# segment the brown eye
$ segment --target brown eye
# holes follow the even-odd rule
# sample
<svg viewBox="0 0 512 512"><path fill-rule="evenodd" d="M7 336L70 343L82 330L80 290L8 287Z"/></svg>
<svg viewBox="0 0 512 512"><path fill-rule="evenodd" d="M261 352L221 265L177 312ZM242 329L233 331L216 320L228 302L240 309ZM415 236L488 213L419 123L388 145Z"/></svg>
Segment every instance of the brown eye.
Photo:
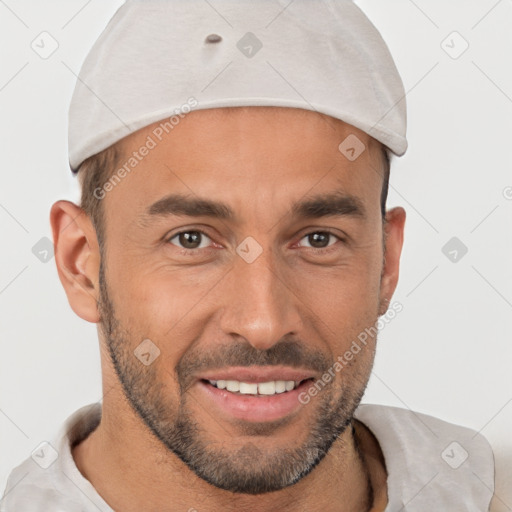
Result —
<svg viewBox="0 0 512 512"><path fill-rule="evenodd" d="M319 231L317 232L309 233L308 235L304 236L302 240L307 240L309 245L305 245L305 247L320 249L326 248L334 244L338 238L338 240L340 239L330 232ZM329 242L334 238L334 242Z"/></svg>
<svg viewBox="0 0 512 512"><path fill-rule="evenodd" d="M208 243L204 244L204 239L209 240L209 237L201 231L186 231L175 234L171 239L170 237L169 242L180 247L184 249L199 249L207 247ZM177 240L177 242L173 242L173 240Z"/></svg>

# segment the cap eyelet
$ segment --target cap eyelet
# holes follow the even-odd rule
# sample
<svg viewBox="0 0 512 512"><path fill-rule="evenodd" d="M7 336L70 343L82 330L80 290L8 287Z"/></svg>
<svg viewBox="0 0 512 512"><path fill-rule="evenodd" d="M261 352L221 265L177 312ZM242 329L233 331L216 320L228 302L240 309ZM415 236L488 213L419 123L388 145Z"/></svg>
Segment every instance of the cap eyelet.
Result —
<svg viewBox="0 0 512 512"><path fill-rule="evenodd" d="M207 36L205 40L205 43L217 43L222 41L222 37L220 35L216 34L211 34Z"/></svg>

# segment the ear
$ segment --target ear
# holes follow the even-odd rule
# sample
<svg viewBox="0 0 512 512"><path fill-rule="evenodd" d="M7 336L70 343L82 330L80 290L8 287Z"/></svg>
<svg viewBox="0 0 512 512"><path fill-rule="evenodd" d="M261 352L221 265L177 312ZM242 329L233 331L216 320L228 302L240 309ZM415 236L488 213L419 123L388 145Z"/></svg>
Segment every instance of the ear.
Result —
<svg viewBox="0 0 512 512"><path fill-rule="evenodd" d="M399 276L399 271L400 257L403 244L406 213L402 207L397 207L386 211L386 220L384 228L385 233L384 246L384 263L381 278L380 301L380 308L379 315L383 315L387 310L392 297L397 285Z"/></svg>
<svg viewBox="0 0 512 512"><path fill-rule="evenodd" d="M50 221L53 235L55 259L59 277L67 296L70 306L76 314L85 320L94 323L99 323L99 315L97 304L99 297L99 289L98 285L99 275L100 253L95 229L90 219L80 207L68 201L61 200L52 205L50 216Z"/></svg>

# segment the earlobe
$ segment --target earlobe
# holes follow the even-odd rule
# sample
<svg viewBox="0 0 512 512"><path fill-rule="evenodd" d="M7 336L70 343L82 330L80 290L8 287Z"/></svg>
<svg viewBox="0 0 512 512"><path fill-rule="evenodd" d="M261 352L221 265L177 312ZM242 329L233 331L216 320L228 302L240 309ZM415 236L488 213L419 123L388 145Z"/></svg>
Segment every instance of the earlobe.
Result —
<svg viewBox="0 0 512 512"><path fill-rule="evenodd" d="M379 315L384 314L387 310L398 282L399 275L400 257L403 244L406 213L404 209L400 207L396 207L387 211L386 216L385 231L384 264L381 278L380 307Z"/></svg>
<svg viewBox="0 0 512 512"><path fill-rule="evenodd" d="M99 315L97 304L99 298L98 279L99 274L100 254L95 230L89 218L80 207L71 202L62 200L55 203L51 208L50 219L53 234L55 257L58 274L67 296L71 307L76 314L85 320L95 323L99 322Z"/></svg>

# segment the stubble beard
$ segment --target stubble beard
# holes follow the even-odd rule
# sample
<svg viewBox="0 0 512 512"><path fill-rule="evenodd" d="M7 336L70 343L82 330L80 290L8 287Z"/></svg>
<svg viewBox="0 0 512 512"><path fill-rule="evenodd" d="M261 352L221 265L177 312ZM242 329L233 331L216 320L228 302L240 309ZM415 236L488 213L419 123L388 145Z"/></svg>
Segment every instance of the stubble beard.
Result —
<svg viewBox="0 0 512 512"><path fill-rule="evenodd" d="M226 435L224 442L209 438L208 431L193 418L189 406L190 401L185 380L188 368L182 360L174 370L180 385L180 393L177 400L171 400L156 371L156 365L144 366L135 356L133 352L138 343L122 326L115 314L114 307L109 294L102 257L99 276L100 298L98 305L100 313L100 324L114 368L128 402L150 431L200 478L218 488L233 492L255 495L276 491L295 484L311 472L327 454L332 445L345 431L350 424L365 391L371 369L366 368L350 385L345 385L343 391L335 391L332 385L324 388L306 407L316 407L316 413L309 425L309 432L300 446L264 450L258 442L258 435L270 436L279 426L256 424L244 429L244 440L249 433L254 440L240 442ZM272 356L269 351L259 351L258 360L277 365L275 352ZM326 370L332 363L319 356L316 364Z"/></svg>

